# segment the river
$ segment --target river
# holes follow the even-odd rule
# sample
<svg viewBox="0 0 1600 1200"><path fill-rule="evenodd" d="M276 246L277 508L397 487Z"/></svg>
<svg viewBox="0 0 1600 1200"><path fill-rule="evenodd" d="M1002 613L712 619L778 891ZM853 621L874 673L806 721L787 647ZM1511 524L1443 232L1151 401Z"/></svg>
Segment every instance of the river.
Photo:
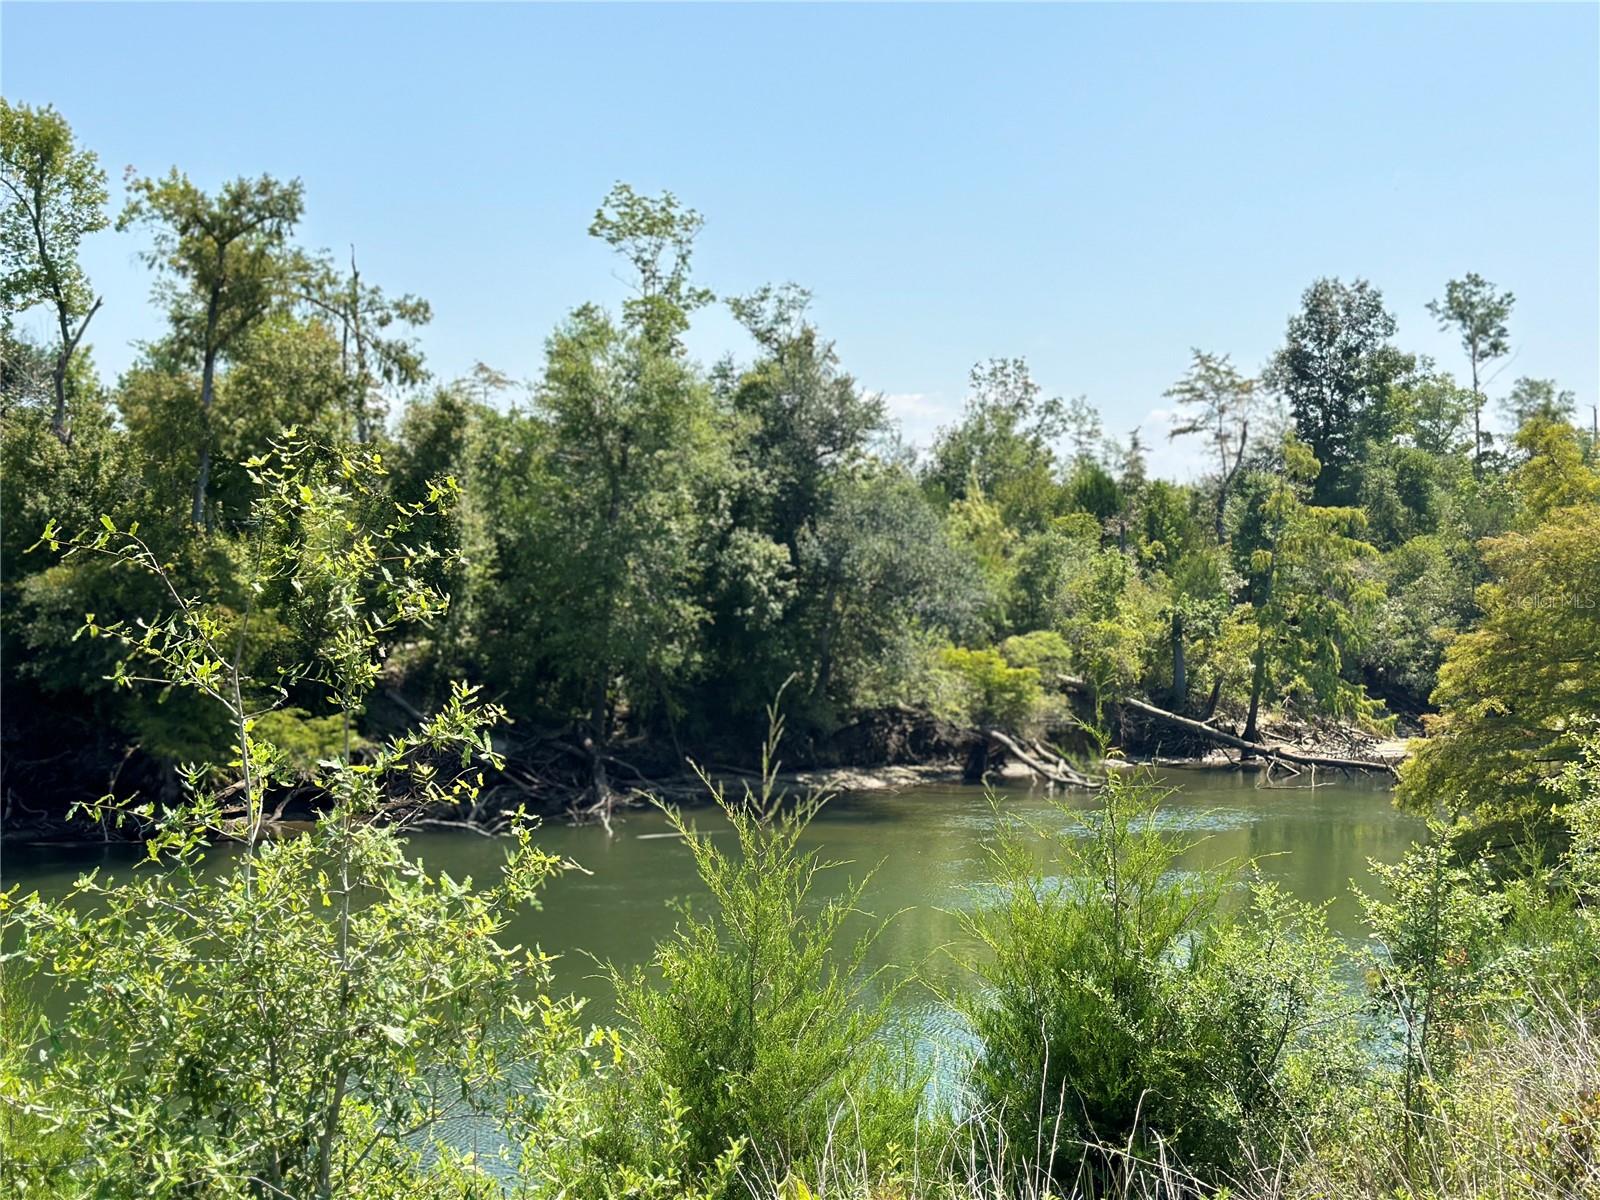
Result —
<svg viewBox="0 0 1600 1200"><path fill-rule="evenodd" d="M996 815L982 789L953 783L837 797L824 808L806 835L829 859L842 861L836 880L872 873L862 901L869 912L896 916L875 948L873 966L914 967L933 985L960 983L962 946L959 911L983 900L985 842L995 830ZM1254 860L1263 874L1307 901L1330 902L1329 918L1334 930L1354 942L1363 936L1350 883L1370 884L1369 859L1394 862L1421 831L1421 822L1395 811L1389 790L1371 782L1343 779L1315 788L1259 788L1251 775L1206 770L1163 771L1162 782L1175 789L1161 809L1162 824L1196 836L1183 866ZM644 961L677 919L671 901L698 894L689 854L654 809L623 813L610 838L600 827L547 822L537 836L542 846L581 865L548 888L542 910L519 913L507 937L558 954L557 983L592 1000L591 1016L604 1019L610 1000L588 955L626 965ZM4 883L58 894L82 871L98 866L120 874L139 856L132 847L51 847L10 845L4 853ZM413 845L430 869L487 880L504 858L505 844L462 832L431 831L413 834ZM1059 827L1070 822L1039 790L1009 784L997 801L1001 808L1037 824ZM942 1023L932 989L918 986L904 991L905 1015L930 1033ZM699 827L730 837L715 810L696 811ZM1077 807L1093 805L1094 797L1074 795L1066 802Z"/></svg>

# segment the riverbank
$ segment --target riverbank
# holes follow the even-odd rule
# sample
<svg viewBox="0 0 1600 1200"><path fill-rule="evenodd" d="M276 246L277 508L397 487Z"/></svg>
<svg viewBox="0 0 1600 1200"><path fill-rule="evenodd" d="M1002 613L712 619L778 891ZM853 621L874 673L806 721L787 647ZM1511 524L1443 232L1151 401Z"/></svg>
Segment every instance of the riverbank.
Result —
<svg viewBox="0 0 1600 1200"><path fill-rule="evenodd" d="M1089 747L1079 726L1065 725L1028 738L952 724L920 709L891 706L864 712L832 733L798 745L791 760L802 765L779 771L776 787L788 793L886 793L932 784L982 784L1083 787L1110 766L1143 764L1162 768L1261 773L1275 786L1322 785L1347 772L1315 763L1366 763L1368 769L1392 775L1411 750L1408 738L1378 736L1338 722L1268 721L1260 735L1280 754L1263 756L1208 742L1188 729L1171 730L1130 708L1113 715L1117 758L1084 764ZM716 753L698 755L651 742L619 743L607 756L611 796L604 813L593 808L591 753L567 733L513 734L495 742L505 765L485 774L482 791L469 805L404 814L423 826L492 832L504 827L509 815L525 809L559 821L605 820L614 809L639 807L654 798L686 806L710 801L705 778L732 796L761 781L757 769ZM12 844L64 844L142 840L140 826L65 817L70 805L25 804L9 791L0 814L0 839ZM308 783L271 797L264 836L293 836L315 819L320 794ZM119 797L130 806L138 796ZM408 707L406 717L422 717Z"/></svg>

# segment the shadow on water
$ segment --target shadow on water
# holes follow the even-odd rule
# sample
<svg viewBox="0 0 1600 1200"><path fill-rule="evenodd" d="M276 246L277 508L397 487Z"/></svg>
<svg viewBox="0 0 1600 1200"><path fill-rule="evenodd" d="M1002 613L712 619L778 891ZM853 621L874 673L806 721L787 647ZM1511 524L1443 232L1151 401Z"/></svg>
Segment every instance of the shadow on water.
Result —
<svg viewBox="0 0 1600 1200"><path fill-rule="evenodd" d="M996 815L981 787L941 784L837 797L823 809L806 835L808 843L842 865L831 878L837 883L872 872L862 906L879 917L898 913L874 949L873 966L916 969L935 989L960 986L965 946L958 913L983 899L986 870L984 846L996 829ZM1313 789L1257 788L1251 776L1216 771L1166 770L1159 780L1174 790L1160 809L1160 827L1195 838L1179 865L1192 871L1219 863L1255 860L1262 873L1305 901L1328 902L1333 930L1353 941L1363 936L1350 884L1370 885L1369 860L1395 862L1421 831L1420 823L1394 809L1388 789L1368 782L1343 780ZM557 985L589 998L593 1020L610 1016L610 997L589 956L626 965L643 962L676 922L672 901L699 893L689 854L659 812L644 807L626 813L609 839L601 828L548 823L537 834L541 846L580 864L587 873L569 872L546 890L542 910L517 914L507 939L558 954ZM84 870L127 873L142 856L134 847L6 847L5 882L59 894ZM430 831L414 834L411 844L431 869L488 880L505 856L504 843L460 833ZM1008 785L997 797L1001 810L1049 829L1072 824L1041 790ZM925 1029L949 1021L928 988L914 985L901 995L902 1015ZM698 826L716 834L719 816L707 807L692 813ZM1093 796L1068 794L1065 801L1073 808L1093 807Z"/></svg>

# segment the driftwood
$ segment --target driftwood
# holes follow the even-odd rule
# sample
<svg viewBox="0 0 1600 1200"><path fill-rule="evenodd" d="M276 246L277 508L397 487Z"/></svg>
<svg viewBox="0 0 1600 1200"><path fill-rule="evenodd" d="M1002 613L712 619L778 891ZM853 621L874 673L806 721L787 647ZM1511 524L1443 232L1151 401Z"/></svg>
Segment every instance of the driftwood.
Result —
<svg viewBox="0 0 1600 1200"><path fill-rule="evenodd" d="M986 736L1014 757L1036 775L1053 783L1095 790L1103 785L1099 782L1077 771L1056 755L1056 762L1049 762L1039 753L1031 753L1014 739L997 729L989 729Z"/></svg>
<svg viewBox="0 0 1600 1200"><path fill-rule="evenodd" d="M1221 746L1229 747L1270 763L1276 761L1304 766L1351 771L1382 772L1398 777L1395 763L1385 758L1349 758L1308 753L1281 743L1267 743L1251 741L1217 728L1203 721L1188 718L1138 699L1124 698L1118 702L1123 708L1188 731ZM1072 691L1086 692L1090 689L1086 680L1067 678L1061 682Z"/></svg>
<svg viewBox="0 0 1600 1200"><path fill-rule="evenodd" d="M1381 771L1395 777L1398 773L1394 763L1384 758L1350 758L1312 754L1278 743L1274 744L1250 741L1218 729L1203 722L1184 717L1137 699L1128 698L1119 702L1125 708L1189 731L1221 745L1230 747L1271 762L1277 760L1304 766L1354 771Z"/></svg>

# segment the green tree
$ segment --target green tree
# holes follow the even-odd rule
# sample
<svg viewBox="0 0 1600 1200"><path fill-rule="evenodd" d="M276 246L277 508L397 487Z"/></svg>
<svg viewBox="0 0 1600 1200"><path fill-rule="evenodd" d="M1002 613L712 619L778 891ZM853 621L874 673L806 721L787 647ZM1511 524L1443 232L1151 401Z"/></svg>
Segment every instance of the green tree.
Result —
<svg viewBox="0 0 1600 1200"><path fill-rule="evenodd" d="M687 328L690 315L715 299L711 290L692 282L693 244L705 221L696 210L684 207L674 194L667 190L657 197L640 196L628 184L617 183L600 205L588 231L628 261L635 273L633 297L623 303L625 323L655 344L680 350L677 340Z"/></svg>
<svg viewBox="0 0 1600 1200"><path fill-rule="evenodd" d="M1397 385L1390 395L1395 411L1396 431L1418 449L1435 456L1470 455L1470 448L1464 435L1466 417L1473 409L1475 398L1473 391L1459 387L1449 375L1426 370L1416 378Z"/></svg>
<svg viewBox="0 0 1600 1200"><path fill-rule="evenodd" d="M1172 426L1168 437L1201 436L1209 440L1216 459L1214 525L1217 541L1223 541L1226 504L1233 483L1243 464L1255 402L1255 381L1240 374L1227 355L1217 355L1193 349L1191 366L1184 376L1163 394L1177 403L1183 416Z"/></svg>
<svg viewBox="0 0 1600 1200"><path fill-rule="evenodd" d="M1077 459L1063 486L1063 497L1068 511L1088 513L1103 525L1117 516L1123 509L1124 499L1115 479L1103 464L1092 458L1082 457Z"/></svg>
<svg viewBox="0 0 1600 1200"><path fill-rule="evenodd" d="M588 722L595 803L604 810L612 800L605 759L618 680L628 683L636 703L657 692L690 662L705 613L702 602L703 549L711 534L702 497L728 469L728 447L705 382L685 359L679 337L693 308L710 297L688 277L693 235L701 224L699 214L682 208L670 193L649 200L619 185L598 214L591 230L622 253L637 269L637 296L627 302L620 325L594 306L579 308L547 343L545 373L533 402L539 435L528 537L537 567L531 579L547 622L541 656L579 687Z"/></svg>
<svg viewBox="0 0 1600 1200"><path fill-rule="evenodd" d="M1583 462L1579 435L1571 426L1534 421L1517 436L1526 457L1512 483L1524 507L1520 527L1483 542L1482 553L1491 578L1477 590L1478 622L1447 645L1432 700L1440 711L1427 722L1429 736L1413 745L1415 752L1402 769L1399 795L1403 802L1426 812L1437 806L1482 820L1503 820L1514 837L1527 820L1541 826L1550 802L1545 783L1578 755L1582 720L1600 711L1600 602L1600 476Z"/></svg>
<svg viewBox="0 0 1600 1200"><path fill-rule="evenodd" d="M81 239L106 227L106 177L94 152L76 149L69 124L50 106L38 109L0 99L0 183L10 198L0 213L0 304L8 315L40 304L52 308L58 335L50 374L54 397L51 429L63 443L69 442L68 375L74 356L102 300L94 294L77 257Z"/></svg>
<svg viewBox="0 0 1600 1200"><path fill-rule="evenodd" d="M1461 279L1447 281L1445 297L1429 302L1428 309L1444 330L1455 330L1468 357L1473 401L1474 441L1474 461L1481 458L1485 445L1481 422L1483 399L1481 372L1486 364L1509 353L1510 345L1507 324L1516 299L1510 291L1498 292L1492 284L1474 272Z"/></svg>
<svg viewBox="0 0 1600 1200"><path fill-rule="evenodd" d="M1576 409L1576 397L1572 391L1559 388L1554 380L1523 377L1516 379L1510 392L1502 402L1502 408L1513 429L1513 435L1534 420L1549 422L1571 422Z"/></svg>
<svg viewBox="0 0 1600 1200"><path fill-rule="evenodd" d="M1241 561L1256 630L1249 704L1243 737L1258 741L1261 704L1270 684L1278 695L1304 697L1337 716L1371 718L1377 710L1362 688L1345 677L1345 654L1360 646L1371 613L1382 598L1381 582L1365 565L1377 551L1363 539L1367 520L1359 509L1318 505L1309 500L1320 466L1308 447L1291 437L1285 441L1283 468L1248 508L1233 536L1234 553Z"/></svg>
<svg viewBox="0 0 1600 1200"><path fill-rule="evenodd" d="M761 348L757 360L735 380L728 401L735 414L749 422L737 449L746 469L751 512L738 514L739 520L794 551L800 532L828 507L832 483L864 463L871 442L885 431L886 417L881 397L862 391L854 379L840 368L835 350L805 317L810 295L792 284L730 299L729 307Z"/></svg>
<svg viewBox="0 0 1600 1200"><path fill-rule="evenodd" d="M331 322L339 338L341 368L347 381L355 439L359 442L371 441L374 420L381 422L388 406L385 389L416 387L428 379L423 356L410 330L430 322L432 309L426 301L410 294L391 298L374 285L363 282L352 247L348 274L341 275L328 257L318 261L300 285L303 301Z"/></svg>
<svg viewBox="0 0 1600 1200"><path fill-rule="evenodd" d="M941 652L941 667L955 677L958 685L963 718L970 724L985 728L1000 726L1013 731L1026 732L1038 716L1043 702L1040 673L1036 666L1012 666L1000 651L993 649L970 649L951 646Z"/></svg>
<svg viewBox="0 0 1600 1200"><path fill-rule="evenodd" d="M920 633L959 638L976 625L986 597L976 561L952 546L940 521L907 471L882 465L842 484L828 513L802 536L798 551L802 586L819 596L809 643L815 648L811 695L818 699L836 698L848 708L870 671L896 659L896 652Z"/></svg>
<svg viewBox="0 0 1600 1200"><path fill-rule="evenodd" d="M1070 429L1066 406L1059 397L1045 397L1022 359L993 359L972 367L968 395L960 422L938 431L923 477L931 491L947 502L963 497L969 480L975 480L1002 508L1008 523L1022 528L1041 528L1055 512L1056 441Z"/></svg>
<svg viewBox="0 0 1600 1200"><path fill-rule="evenodd" d="M1173 707L1180 712L1186 707L1189 691L1189 647L1196 640L1212 641L1218 636L1230 606L1230 584L1234 579L1226 568L1225 557L1216 547L1200 546L1185 551L1174 561L1168 574L1166 606L1169 622L1171 692Z"/></svg>
<svg viewBox="0 0 1600 1200"><path fill-rule="evenodd" d="M992 630L1001 630L1007 627L1015 569L1013 560L1018 541L1017 531L1007 524L998 505L987 497L976 480L970 482L963 497L951 503L946 518L946 529L953 544L966 550L974 559L983 575L987 597L986 620Z"/></svg>
<svg viewBox="0 0 1600 1200"><path fill-rule="evenodd" d="M1287 401L1298 437L1322 465L1313 494L1318 505L1347 505L1354 502L1359 484L1359 470L1369 443L1384 443L1392 433L1391 388L1410 374L1414 361L1390 344L1397 326L1378 289L1360 278L1348 284L1332 277L1316 280L1303 294L1301 310L1290 317L1284 343L1263 371L1262 383Z"/></svg>
<svg viewBox="0 0 1600 1200"><path fill-rule="evenodd" d="M208 524L208 503L215 439L211 424L218 359L288 294L299 261L286 249L286 240L302 214L303 190L298 180L284 184L268 176L235 179L210 197L174 168L165 178L135 177L128 182L129 200L116 225L121 230L139 223L152 229L153 244L145 259L162 274L155 295L168 309L177 346L200 366L200 385L196 472L190 518L194 525Z"/></svg>

